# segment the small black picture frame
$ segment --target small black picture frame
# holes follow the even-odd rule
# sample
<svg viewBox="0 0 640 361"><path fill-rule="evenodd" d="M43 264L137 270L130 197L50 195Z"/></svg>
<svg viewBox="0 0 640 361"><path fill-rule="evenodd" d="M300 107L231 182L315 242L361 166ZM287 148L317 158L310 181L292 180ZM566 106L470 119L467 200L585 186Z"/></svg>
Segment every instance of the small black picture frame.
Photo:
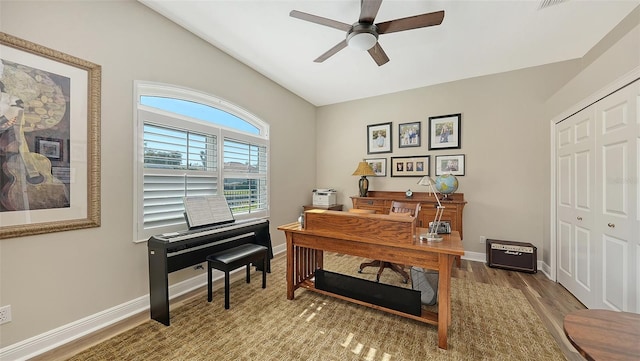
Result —
<svg viewBox="0 0 640 361"><path fill-rule="evenodd" d="M401 148L416 147L420 147L421 143L421 122L413 122L411 123L405 123L399 124L398 131L398 147Z"/></svg>
<svg viewBox="0 0 640 361"><path fill-rule="evenodd" d="M457 176L465 176L465 154L457 154L455 155L439 155L435 156L435 175L438 176L445 174L451 174Z"/></svg>
<svg viewBox="0 0 640 361"><path fill-rule="evenodd" d="M384 153L388 153L392 152L392 128L391 130L392 122L384 123L369 125L367 127L367 153L370 154Z"/></svg>
<svg viewBox="0 0 640 361"><path fill-rule="evenodd" d="M370 165L374 172L376 177L386 177L387 173L387 159L385 158L365 158L364 161L366 162Z"/></svg>
<svg viewBox="0 0 640 361"><path fill-rule="evenodd" d="M429 117L429 150L448 149L461 149L461 144L460 140L461 136L461 113L455 114Z"/></svg>

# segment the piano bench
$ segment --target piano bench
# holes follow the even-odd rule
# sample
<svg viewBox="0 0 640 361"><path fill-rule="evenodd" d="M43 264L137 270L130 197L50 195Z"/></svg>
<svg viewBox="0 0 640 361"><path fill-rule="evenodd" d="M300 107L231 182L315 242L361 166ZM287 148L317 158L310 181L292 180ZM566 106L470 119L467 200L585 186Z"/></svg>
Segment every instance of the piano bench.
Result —
<svg viewBox="0 0 640 361"><path fill-rule="evenodd" d="M255 244L244 244L239 246L215 253L207 256L206 258L208 265L208 302L211 302L213 297L212 290L213 285L212 278L212 269L216 269L225 272L225 309L229 309L230 272L245 265L246 267L246 283L250 283L250 267L251 263L262 262L262 288L266 288L267 251L266 247Z"/></svg>

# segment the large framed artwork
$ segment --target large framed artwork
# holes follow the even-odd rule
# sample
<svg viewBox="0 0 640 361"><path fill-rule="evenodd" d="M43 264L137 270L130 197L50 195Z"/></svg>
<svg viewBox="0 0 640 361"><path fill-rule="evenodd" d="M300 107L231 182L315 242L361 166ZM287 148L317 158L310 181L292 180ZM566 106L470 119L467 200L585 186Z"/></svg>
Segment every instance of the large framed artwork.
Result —
<svg viewBox="0 0 640 361"><path fill-rule="evenodd" d="M384 153L388 153L392 152L392 135L391 128L392 122L384 123L370 125L367 126L367 154Z"/></svg>
<svg viewBox="0 0 640 361"><path fill-rule="evenodd" d="M100 104L101 66L25 40L0 32L0 79L2 91L0 105L0 239L7 238L100 226Z"/></svg>
<svg viewBox="0 0 640 361"><path fill-rule="evenodd" d="M430 164L429 163L430 157L426 155L422 156L396 157L391 157L391 177L420 177L429 175Z"/></svg>
<svg viewBox="0 0 640 361"><path fill-rule="evenodd" d="M461 130L461 113L455 114L431 117L429 117L429 150L446 149L459 149L461 146L460 140Z"/></svg>

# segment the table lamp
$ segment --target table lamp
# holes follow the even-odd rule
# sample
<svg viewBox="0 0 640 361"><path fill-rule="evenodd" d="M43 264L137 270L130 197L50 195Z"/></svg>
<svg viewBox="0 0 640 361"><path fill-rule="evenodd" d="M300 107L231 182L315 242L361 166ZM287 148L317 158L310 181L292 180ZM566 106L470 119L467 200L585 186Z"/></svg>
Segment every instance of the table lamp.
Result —
<svg viewBox="0 0 640 361"><path fill-rule="evenodd" d="M436 212L434 220L429 227L427 234L421 234L420 237L421 240L425 238L429 241L436 242L442 241L443 237L438 236L438 229L440 225L442 215L445 207L441 203L434 187L434 183L432 179L428 176L423 176L418 183L418 185L429 186L429 193L433 193L435 198L437 202Z"/></svg>
<svg viewBox="0 0 640 361"><path fill-rule="evenodd" d="M373 176L376 174L371 167L367 162L363 161L359 163L357 168L352 175L361 176L359 183L359 193L360 197L366 197L367 195L369 182L366 176Z"/></svg>

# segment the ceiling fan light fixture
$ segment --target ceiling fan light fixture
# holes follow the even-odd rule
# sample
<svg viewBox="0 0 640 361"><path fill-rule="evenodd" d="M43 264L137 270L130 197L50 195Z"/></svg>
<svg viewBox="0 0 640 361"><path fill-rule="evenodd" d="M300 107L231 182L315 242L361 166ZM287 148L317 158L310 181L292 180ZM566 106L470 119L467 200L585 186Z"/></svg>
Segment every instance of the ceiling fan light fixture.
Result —
<svg viewBox="0 0 640 361"><path fill-rule="evenodd" d="M368 25L356 24L353 28L347 35L347 42L348 46L353 48L359 50L365 51L370 49L377 43L378 37L376 30L374 25Z"/></svg>

